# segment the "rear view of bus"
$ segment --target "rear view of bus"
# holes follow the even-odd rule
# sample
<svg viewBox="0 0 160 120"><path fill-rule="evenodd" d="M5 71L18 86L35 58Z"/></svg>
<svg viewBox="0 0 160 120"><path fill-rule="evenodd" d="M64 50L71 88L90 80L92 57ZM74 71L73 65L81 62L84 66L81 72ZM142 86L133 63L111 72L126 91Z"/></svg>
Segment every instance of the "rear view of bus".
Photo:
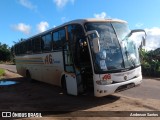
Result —
<svg viewBox="0 0 160 120"><path fill-rule="evenodd" d="M132 34L138 32L144 32L144 35L142 41L143 43L145 40L146 35L144 30L139 29L130 31L128 28L127 24L125 21L117 20L105 20L107 21L99 22L101 21L86 22L84 26L85 28L88 39L89 47L91 55L92 61L92 67L94 72L93 76L94 88L94 92L95 96L99 97L103 96L117 92L134 87L140 84L141 84L142 80L141 68L139 54L138 46L136 44L134 39L131 39Z"/></svg>

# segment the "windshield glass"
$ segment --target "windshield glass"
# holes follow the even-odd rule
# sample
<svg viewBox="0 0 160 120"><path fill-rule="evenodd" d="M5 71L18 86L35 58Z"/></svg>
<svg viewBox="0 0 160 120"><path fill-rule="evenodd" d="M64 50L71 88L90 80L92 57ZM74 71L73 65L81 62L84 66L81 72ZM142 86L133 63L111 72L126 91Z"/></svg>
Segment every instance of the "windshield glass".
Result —
<svg viewBox="0 0 160 120"><path fill-rule="evenodd" d="M123 23L115 23L117 22L113 23L112 24L117 35L119 41L121 45L121 48L124 60L125 68L135 67L136 66L140 65L139 57L139 53L138 51L137 44L133 41L135 40L131 39L131 35L130 37L126 37L130 32L129 28L128 28L127 24Z"/></svg>
<svg viewBox="0 0 160 120"><path fill-rule="evenodd" d="M112 22L89 22L85 24L86 31L96 30L98 32L99 36L100 52L94 54L93 47L92 39L94 38L89 38L90 46L91 46L92 54L95 70L96 71L100 72L105 71L122 70L122 69L134 67L139 64L139 60L138 51L133 41L124 37L130 32L128 28L126 23Z"/></svg>

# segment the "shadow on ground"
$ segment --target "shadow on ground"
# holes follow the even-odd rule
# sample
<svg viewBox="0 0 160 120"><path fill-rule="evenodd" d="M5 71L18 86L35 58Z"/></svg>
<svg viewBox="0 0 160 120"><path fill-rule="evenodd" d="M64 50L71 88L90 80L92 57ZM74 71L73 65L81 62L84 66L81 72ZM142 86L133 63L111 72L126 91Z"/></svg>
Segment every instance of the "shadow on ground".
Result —
<svg viewBox="0 0 160 120"><path fill-rule="evenodd" d="M73 96L64 94L61 88L59 87L36 81L37 82L30 82L23 78L16 78L12 79L6 79L10 81L15 81L18 83L17 84L6 86L0 86L0 93L1 97L0 102L0 111L19 111L23 112L24 111L31 112L46 111L45 113L49 115L54 113L56 114L67 113L75 111L79 111L89 109L97 106L109 104L114 102L120 99L120 97L112 95L106 96L107 97L98 98L94 97L91 93L85 95Z"/></svg>

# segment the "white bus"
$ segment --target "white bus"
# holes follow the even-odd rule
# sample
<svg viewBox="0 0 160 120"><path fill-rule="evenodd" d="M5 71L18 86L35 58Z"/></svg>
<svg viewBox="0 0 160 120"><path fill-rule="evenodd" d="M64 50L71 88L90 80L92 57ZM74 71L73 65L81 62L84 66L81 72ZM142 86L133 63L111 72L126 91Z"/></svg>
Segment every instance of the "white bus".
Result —
<svg viewBox="0 0 160 120"><path fill-rule="evenodd" d="M17 72L21 75L30 79L34 79L40 81L52 84L57 86L61 86L68 94L75 95L86 92L88 90L93 90L95 97L101 97L134 87L142 83L142 79L141 68L138 48L133 39L131 39L132 33L139 32L146 32L140 29L131 31L128 29L127 22L122 20L106 19L79 19L72 21L68 22L58 27L49 30L34 36L15 44L15 57ZM143 40L145 41L146 34L144 34Z"/></svg>

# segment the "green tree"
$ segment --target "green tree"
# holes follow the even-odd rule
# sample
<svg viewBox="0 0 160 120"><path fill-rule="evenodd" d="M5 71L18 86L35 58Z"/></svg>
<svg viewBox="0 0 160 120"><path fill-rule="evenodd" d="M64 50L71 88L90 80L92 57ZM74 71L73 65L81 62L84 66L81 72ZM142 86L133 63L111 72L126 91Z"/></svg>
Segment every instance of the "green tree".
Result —
<svg viewBox="0 0 160 120"><path fill-rule="evenodd" d="M143 49L140 49L139 51L141 60L142 70L143 75L151 76L155 76L153 77L157 76L160 77L160 61L156 56L155 54L154 56L154 52L156 51L150 50L152 51L148 51L148 52Z"/></svg>
<svg viewBox="0 0 160 120"><path fill-rule="evenodd" d="M11 51L9 47L7 46L9 45L3 44L0 42L0 61L10 61L11 59Z"/></svg>

